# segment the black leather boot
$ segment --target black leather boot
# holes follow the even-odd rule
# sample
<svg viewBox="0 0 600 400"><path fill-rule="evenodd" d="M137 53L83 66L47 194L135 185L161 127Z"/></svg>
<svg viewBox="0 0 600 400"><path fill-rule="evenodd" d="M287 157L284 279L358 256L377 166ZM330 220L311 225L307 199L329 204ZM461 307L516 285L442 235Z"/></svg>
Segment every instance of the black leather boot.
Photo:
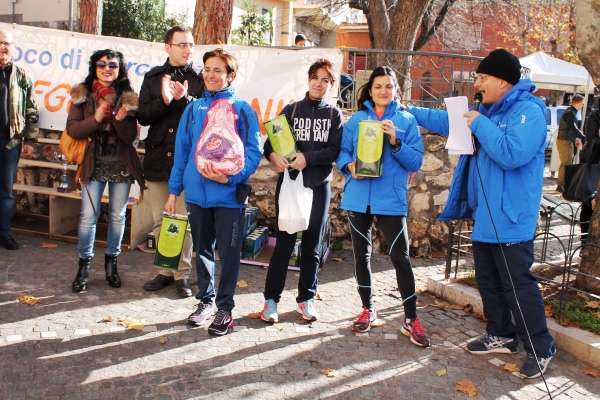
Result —
<svg viewBox="0 0 600 400"><path fill-rule="evenodd" d="M121 281L117 269L117 256L105 254L105 265L106 279L108 282L109 286L116 288L121 288Z"/></svg>
<svg viewBox="0 0 600 400"><path fill-rule="evenodd" d="M88 258L79 258L79 267L77 275L75 279L72 284L72 290L77 293L86 290L87 283L89 276L91 267L91 263L92 257Z"/></svg>

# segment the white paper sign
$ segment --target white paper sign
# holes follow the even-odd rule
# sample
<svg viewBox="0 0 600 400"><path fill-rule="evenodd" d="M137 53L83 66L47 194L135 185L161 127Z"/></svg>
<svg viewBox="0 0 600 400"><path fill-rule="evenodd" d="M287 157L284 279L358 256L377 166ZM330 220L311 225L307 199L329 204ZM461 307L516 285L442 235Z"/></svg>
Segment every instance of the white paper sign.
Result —
<svg viewBox="0 0 600 400"><path fill-rule="evenodd" d="M466 96L455 97L445 98L446 108L448 113L449 123L449 137L446 144L446 148L449 154L473 154L473 145L472 134L467 124L467 120L463 115L469 111L468 106L468 100Z"/></svg>

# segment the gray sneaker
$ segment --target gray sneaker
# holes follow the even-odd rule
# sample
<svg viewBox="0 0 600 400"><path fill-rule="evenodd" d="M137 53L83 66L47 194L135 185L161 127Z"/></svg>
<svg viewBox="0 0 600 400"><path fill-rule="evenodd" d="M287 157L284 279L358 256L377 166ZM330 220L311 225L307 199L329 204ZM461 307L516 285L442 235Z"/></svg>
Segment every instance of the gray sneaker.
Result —
<svg viewBox="0 0 600 400"><path fill-rule="evenodd" d="M482 353L514 353L518 352L518 341L515 339L493 336L486 333L467 344L467 349L469 352L477 354Z"/></svg>
<svg viewBox="0 0 600 400"><path fill-rule="evenodd" d="M303 319L309 321L316 321L318 318L318 314L315 309L314 306L314 299L310 299L303 302L299 303L298 304L297 312L301 314Z"/></svg>
<svg viewBox="0 0 600 400"><path fill-rule="evenodd" d="M550 356L545 358L538 357L537 361L535 356L528 352L526 358L520 370L520 375L525 378L534 378L538 377L545 372L548 365L553 357L554 356Z"/></svg>
<svg viewBox="0 0 600 400"><path fill-rule="evenodd" d="M187 319L188 324L196 326L200 326L204 324L208 320L214 316L214 312L211 304L206 304L201 302L196 305L196 309Z"/></svg>

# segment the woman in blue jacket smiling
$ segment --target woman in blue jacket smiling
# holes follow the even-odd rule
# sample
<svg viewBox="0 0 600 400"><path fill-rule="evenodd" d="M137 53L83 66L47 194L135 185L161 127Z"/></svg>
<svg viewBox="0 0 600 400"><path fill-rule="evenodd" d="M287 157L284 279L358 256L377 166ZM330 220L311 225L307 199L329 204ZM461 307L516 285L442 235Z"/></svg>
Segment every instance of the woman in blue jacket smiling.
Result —
<svg viewBox="0 0 600 400"><path fill-rule="evenodd" d="M238 67L237 60L220 48L203 54L204 65L203 76L205 87L203 97L189 104L183 114L177 132L174 163L169 182L170 195L164 209L170 214L174 214L177 196L185 189L185 198L194 246L197 254L196 263L199 291L195 297L200 301L195 312L188 317L188 323L200 326L213 316L212 300L215 296L214 282L215 260L214 253L217 243L221 268L219 285L216 297L217 312L207 332L214 335L224 335L233 324L231 312L234 307L234 296L239 272L240 256L243 243L244 209L246 205L237 200L236 188L244 185L257 168L261 158L260 143L260 130L256 113L247 102L237 99L231 83L235 77ZM224 99L232 101L237 118L235 124L244 147L244 166L237 174L228 176L216 169L212 163L205 164L199 172L195 162L195 148L206 127L207 114L213 102Z"/></svg>
<svg viewBox="0 0 600 400"><path fill-rule="evenodd" d="M359 332L367 332L377 320L377 313L372 302L372 281L370 261L372 247L371 234L373 219L377 216L377 222L389 247L390 258L394 266L405 313L405 319L401 332L410 338L411 342L419 346L429 346L430 340L423 330L416 314L416 305L415 282L409 255L409 242L406 224L407 206L407 186L410 172L417 172L422 164L424 149L421 135L414 117L402 110L397 100L398 83L394 71L387 67L378 67L373 71L367 84L361 88L358 101L359 111L353 115L344 127L341 149L337 164L346 179L341 208L347 210L355 258L355 275L363 308L353 325L353 330ZM358 129L360 120L380 120L387 138L384 142L383 153L383 175L377 178L364 178L356 175L356 154L358 139Z"/></svg>

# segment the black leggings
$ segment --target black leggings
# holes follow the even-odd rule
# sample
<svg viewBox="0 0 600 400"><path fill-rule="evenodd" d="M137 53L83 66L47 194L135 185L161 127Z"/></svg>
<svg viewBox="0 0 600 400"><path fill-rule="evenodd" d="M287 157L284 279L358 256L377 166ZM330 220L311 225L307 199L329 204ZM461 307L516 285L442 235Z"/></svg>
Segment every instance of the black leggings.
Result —
<svg viewBox="0 0 600 400"><path fill-rule="evenodd" d="M372 215L368 208L366 213L348 211L355 262L355 277L363 306L373 311L372 292L372 279L370 263L372 248L371 234L373 219L377 216L377 225L383 233L385 240L389 247L390 257L396 272L396 276L399 289L403 302L405 317L411 319L416 318L416 305L415 282L408 250L409 243L405 216Z"/></svg>

